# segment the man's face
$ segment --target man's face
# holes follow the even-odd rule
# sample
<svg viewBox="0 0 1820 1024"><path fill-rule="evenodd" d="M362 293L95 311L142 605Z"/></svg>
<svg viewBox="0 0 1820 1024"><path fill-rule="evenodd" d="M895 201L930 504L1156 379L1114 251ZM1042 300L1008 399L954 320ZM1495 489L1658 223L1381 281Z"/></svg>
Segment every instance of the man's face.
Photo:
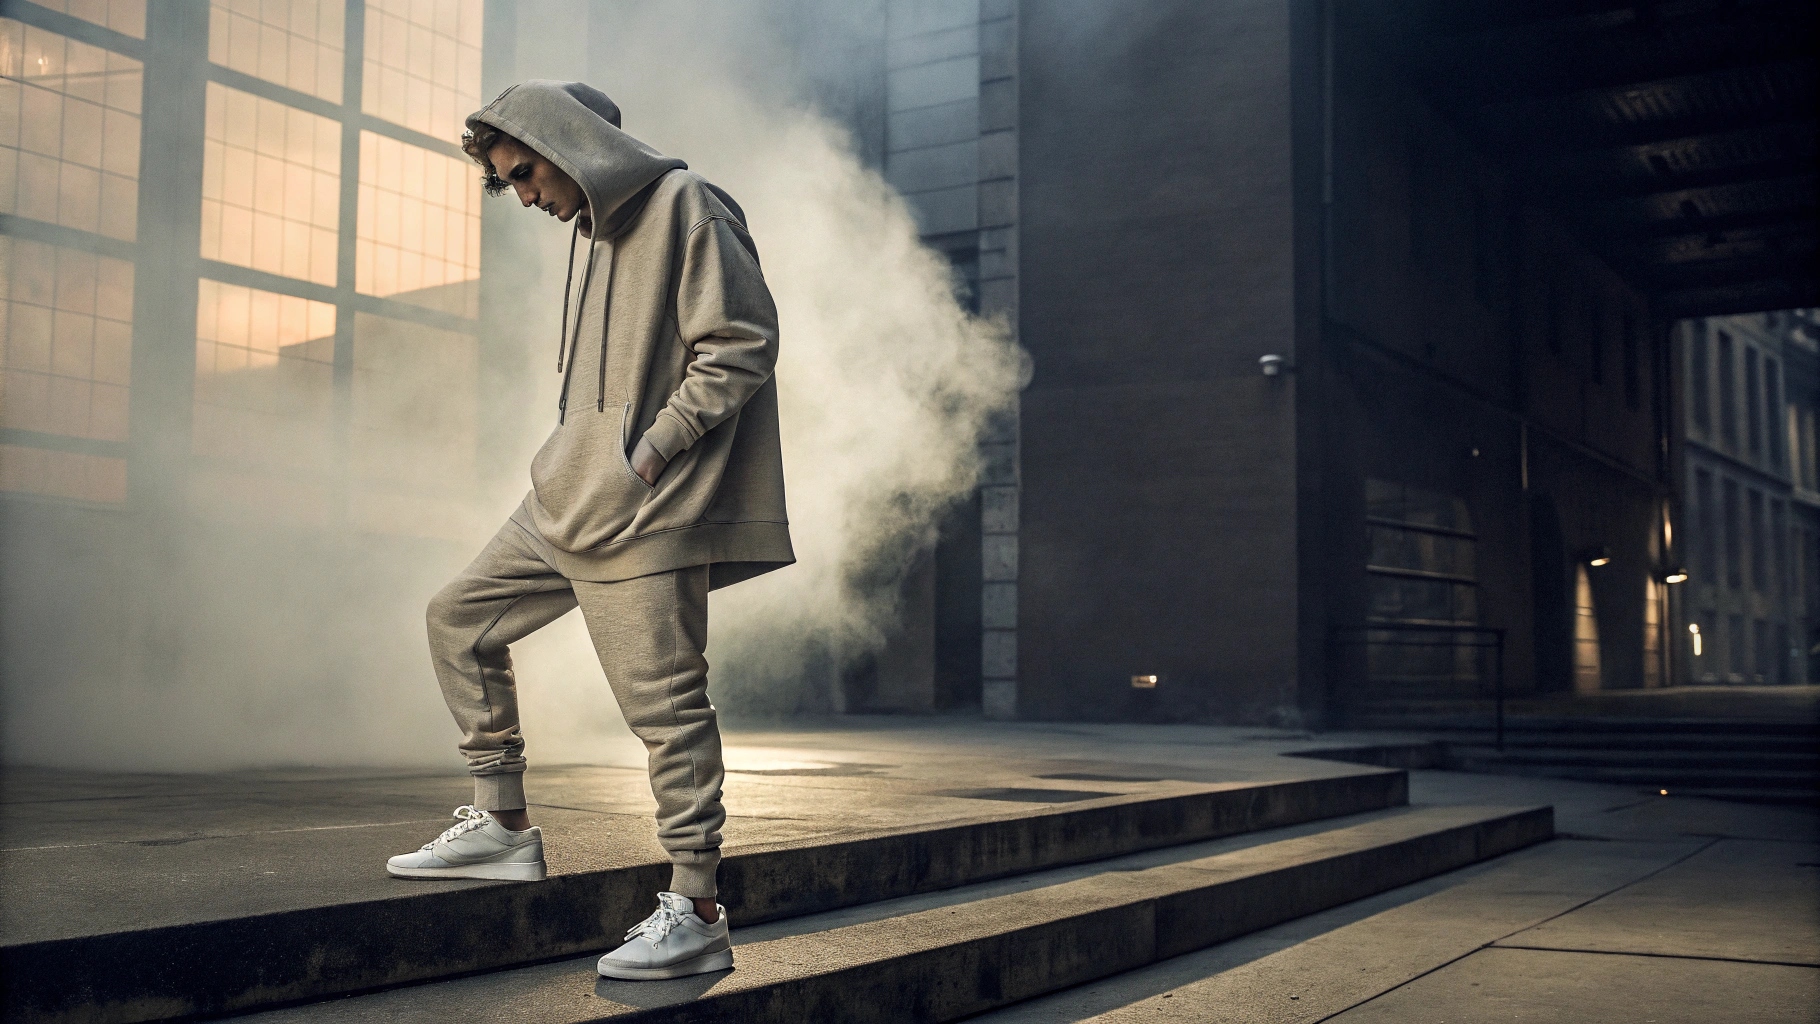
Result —
<svg viewBox="0 0 1820 1024"><path fill-rule="evenodd" d="M588 201L584 191L574 179L541 155L519 141L508 136L502 138L489 149L487 155L499 177L509 183L524 206L536 206L565 224L580 215L580 234L591 237L591 220Z"/></svg>

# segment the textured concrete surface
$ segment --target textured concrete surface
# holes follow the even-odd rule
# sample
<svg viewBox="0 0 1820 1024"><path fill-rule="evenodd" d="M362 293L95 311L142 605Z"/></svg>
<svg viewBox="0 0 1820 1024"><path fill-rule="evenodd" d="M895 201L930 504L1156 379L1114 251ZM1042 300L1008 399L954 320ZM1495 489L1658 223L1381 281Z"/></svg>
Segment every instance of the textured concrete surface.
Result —
<svg viewBox="0 0 1820 1024"><path fill-rule="evenodd" d="M1084 978L1141 966L1160 957L1348 900L1402 880L1430 874L1531 843L1547 835L1547 815L1486 808L1447 807L1380 812L1330 824L1264 833L1229 842L1221 853L1183 847L1035 877L1028 888L971 887L914 901L897 901L881 915L857 921L851 912L780 922L765 935L735 929L735 972L658 984L599 981L591 958L269 1013L259 1018L270 1022L479 1019L575 1024L667 1009L675 1014L639 1019L746 1022L952 1020Z"/></svg>
<svg viewBox="0 0 1820 1024"><path fill-rule="evenodd" d="M1820 966L1820 871L1816 870L1814 846L1805 843L1734 840L1716 840L1686 860L1571 913L1501 941L1499 945Z"/></svg>
<svg viewBox="0 0 1820 1024"><path fill-rule="evenodd" d="M1484 1021L1809 1021L1820 1017L1820 970L1762 960L1803 962L1820 938L1820 907L1813 864L1820 861L1820 816L1806 809L1666 798L1624 787L1560 781L1413 771L1411 802L1453 802L1469 796L1504 802L1551 801L1563 839L1134 971L980 1017L989 1024L1182 1022L1252 1024L1313 1024L1318 1021L1475 1022ZM1499 958L1504 953L1533 953L1538 959Z"/></svg>
<svg viewBox="0 0 1820 1024"><path fill-rule="evenodd" d="M1814 1020L1820 1001L1820 972L1802 967L1638 956L1589 956L1543 950L1488 949L1332 1019L1337 1024L1505 1024L1512 1021L1570 1024L1593 1021L1632 1024L1797 1024Z"/></svg>
<svg viewBox="0 0 1820 1024"><path fill-rule="evenodd" d="M384 857L416 848L450 824L449 810L472 799L467 776L454 766L445 771L277 770L189 776L87 773L10 768L0 780L0 799L11 812L0 819L0 876L7 880L9 899L0 904L0 944L33 941L474 886L467 882L399 882L383 874ZM901 727L887 720L874 727L729 733L726 851L849 836L1058 804L1021 790L1067 791L1080 798L1179 791L1179 782L1236 783L1358 774L1357 766L1275 756L1275 740L1249 741L1252 730L1175 731L1001 728L962 722ZM546 830L546 855L555 874L659 862L642 746L628 736L603 740L603 765L535 768L527 781L533 819Z"/></svg>
<svg viewBox="0 0 1820 1024"><path fill-rule="evenodd" d="M1564 839L988 1015L994 1021L1150 1020L1317 1021L1416 987L1410 980L1474 960L1495 943L1570 945L1635 952L1640 941L1679 942L1683 952L1731 941L1743 926L1797 951L1815 948L1813 923L1802 924L1820 841L1820 821L1811 811L1671 798L1618 786L1416 770L1409 777L1413 804L1553 805ZM467 799L466 779L456 771L269 771L210 776L85 776L12 770L4 778L0 865L12 900L0 910L5 929L68 929L232 906L283 905L425 891L378 874L383 855L419 844L445 825L447 809ZM978 723L964 720L849 719L824 727L730 730L729 849L749 849L880 828L915 828L969 814L1057 810L1072 804L979 798L1035 796L1018 790L1154 793L1189 784L1349 775L1359 767L1277 755L1318 746L1381 742L1387 734L1321 735L1260 729ZM604 742L601 766L537 769L530 781L535 817L550 829L552 867L657 858L638 744ZM1033 876L818 915L819 928L841 928L932 909L965 916L973 900L1030 891ZM569 1018L601 1000L579 967L556 963L514 975L556 972L509 1002L531 1020ZM1244 848L1256 837L1134 855L1125 871ZM800 919L740 929L741 951L804 933ZM1690 907L1716 927L1648 930L1630 922L1688 921ZM612 997L624 1003L670 1000L654 988ZM1277 838L1314 834L1339 822L1279 830ZM1066 869L1082 880L1109 868L1102 864ZM764 966L744 951L739 975ZM1778 866L1775 850L1787 848L1799 858ZM1614 953L1563 953L1591 961ZM1788 957L1779 947L1752 956Z"/></svg>
<svg viewBox="0 0 1820 1024"><path fill-rule="evenodd" d="M0 915L0 970L22 981L5 988L0 1013L50 1020L120 1021L229 1011L512 966L606 948L646 912L669 869L652 841L641 747L625 742L604 751L625 763L539 770L532 780L533 816L545 825L552 877L535 886L482 882L405 883L383 875L384 856L417 845L448 823L433 809L465 798L464 777L392 771L251 772L208 776L107 776L15 771L8 778L14 808L0 860L14 895ZM757 922L1215 837L1399 805L1407 787L1402 773L1278 757L1243 734L1134 734L1101 747L1173 751L1175 764L1080 758L1083 733L1005 730L925 721L909 728L883 723L732 743L723 899L736 920Z"/></svg>

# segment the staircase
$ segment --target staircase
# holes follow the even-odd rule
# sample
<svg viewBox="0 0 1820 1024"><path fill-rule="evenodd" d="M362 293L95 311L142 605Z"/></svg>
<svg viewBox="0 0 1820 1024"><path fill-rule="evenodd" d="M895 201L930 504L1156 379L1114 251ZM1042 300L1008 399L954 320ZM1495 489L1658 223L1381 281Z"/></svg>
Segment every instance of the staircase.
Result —
<svg viewBox="0 0 1820 1024"><path fill-rule="evenodd" d="M318 894L236 915L108 932L23 939L0 947L0 1016L9 1021L134 1022L254 1013L269 1021L462 1020L563 1021L950 1021L1128 970L1528 846L1554 835L1550 807L1409 807L1405 772L1370 769L1325 778L1211 784L1186 782L1135 794L1049 789L1005 793L1005 810L963 820L740 849L722 863L723 900L735 925L736 970L664 982L608 982L594 975L594 958L647 912L669 869L663 862L568 864L542 883L403 883L382 899ZM551 831L548 843L585 841Z"/></svg>
<svg viewBox="0 0 1820 1024"><path fill-rule="evenodd" d="M1338 761L1566 779L1626 785L1669 794L1777 804L1812 804L1820 801L1820 725L1810 721L1697 718L1622 718L1583 716L1510 715L1506 718L1503 748L1498 748L1488 715L1438 709L1385 708L1357 718L1358 727L1421 733L1433 739L1427 743L1395 743L1351 749Z"/></svg>

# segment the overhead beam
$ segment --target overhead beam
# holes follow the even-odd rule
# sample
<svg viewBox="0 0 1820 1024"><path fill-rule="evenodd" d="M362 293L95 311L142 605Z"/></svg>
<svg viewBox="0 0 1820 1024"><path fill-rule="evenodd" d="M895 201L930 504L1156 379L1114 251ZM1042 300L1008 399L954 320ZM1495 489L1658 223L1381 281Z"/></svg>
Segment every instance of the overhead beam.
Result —
<svg viewBox="0 0 1820 1024"><path fill-rule="evenodd" d="M1799 282L1779 279L1741 284L1660 292L1651 296L1652 309L1658 317L1669 319L1729 315L1776 310L1820 306L1820 284L1811 280Z"/></svg>
<svg viewBox="0 0 1820 1024"><path fill-rule="evenodd" d="M1816 210L1816 190L1820 188L1820 180L1813 173L1765 179L1746 179L1693 188L1683 188L1639 196L1572 205L1614 231L1651 230L1671 223L1683 230L1730 217L1756 215L1800 216Z"/></svg>
<svg viewBox="0 0 1820 1024"><path fill-rule="evenodd" d="M1795 258L1811 255L1820 247L1820 230L1812 223L1780 223L1751 229L1726 232L1698 232L1666 237L1615 247L1612 254L1635 265L1669 268L1679 265L1704 264L1713 261L1764 256Z"/></svg>
<svg viewBox="0 0 1820 1024"><path fill-rule="evenodd" d="M1664 142L1587 151L1555 157L1544 156L1523 166L1522 171L1580 185L1581 191L1598 193L1601 197L1640 197L1677 189L1820 172L1820 145L1813 121L1786 121L1775 124L1696 136L1686 136Z"/></svg>
<svg viewBox="0 0 1820 1024"><path fill-rule="evenodd" d="M1812 56L1715 73L1687 75L1539 100L1487 105L1467 114L1479 132L1499 142L1499 148L1521 153L1542 151L1561 154L1575 151L1656 144L1683 137L1706 135L1812 117L1814 101L1820 94L1820 61ZM1711 97L1743 98L1743 102L1708 102Z"/></svg>
<svg viewBox="0 0 1820 1024"><path fill-rule="evenodd" d="M1596 29L1585 28L1583 21L1552 22L1515 31L1489 31L1475 38L1428 38L1419 43L1415 58L1448 76L1465 104L1483 104L1570 96L1584 92L1627 88L1639 82L1726 72L1809 55L1813 33L1820 29L1820 9L1808 3L1767 6L1708 5L1694 12L1638 18Z"/></svg>

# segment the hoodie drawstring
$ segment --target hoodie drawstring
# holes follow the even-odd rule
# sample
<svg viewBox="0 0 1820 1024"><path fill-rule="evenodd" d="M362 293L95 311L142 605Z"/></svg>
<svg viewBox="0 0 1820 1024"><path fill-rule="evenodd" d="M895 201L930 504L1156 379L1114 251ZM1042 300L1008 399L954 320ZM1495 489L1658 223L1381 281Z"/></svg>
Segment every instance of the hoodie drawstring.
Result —
<svg viewBox="0 0 1820 1024"><path fill-rule="evenodd" d="M607 361L608 327L610 320L611 296L616 260L617 246L609 240L609 260L602 320L602 331L598 367L597 394L597 412L604 412L604 398L605 370Z"/></svg>
<svg viewBox="0 0 1820 1024"><path fill-rule="evenodd" d="M575 347L578 343L582 318L581 310L585 308L586 297L590 286L592 270L595 262L595 247L592 238L585 268L581 291L576 303L577 314L574 332L567 337L568 360L564 370L561 391L559 399L559 425L565 421L567 396L573 369Z"/></svg>
<svg viewBox="0 0 1820 1024"><path fill-rule="evenodd" d="M565 276L565 289L562 313L562 321L559 337L558 357L555 371L562 374L564 367L566 350L568 342L568 316L570 305L570 295L573 284L573 265L579 234L579 219L573 228Z"/></svg>

